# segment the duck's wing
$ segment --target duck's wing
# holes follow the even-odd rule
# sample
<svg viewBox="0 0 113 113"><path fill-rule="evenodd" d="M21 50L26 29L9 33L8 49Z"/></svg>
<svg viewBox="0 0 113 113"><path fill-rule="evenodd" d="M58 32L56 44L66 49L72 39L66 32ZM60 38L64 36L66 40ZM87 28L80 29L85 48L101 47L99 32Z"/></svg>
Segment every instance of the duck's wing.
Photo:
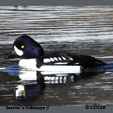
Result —
<svg viewBox="0 0 113 113"><path fill-rule="evenodd" d="M102 61L91 56L81 55L75 55L74 57L73 55L74 62L79 62L80 65L85 68L97 67L106 65L107 64Z"/></svg>
<svg viewBox="0 0 113 113"><path fill-rule="evenodd" d="M93 57L84 55L77 55L70 53L51 53L53 54L49 54L45 56L44 57L43 62L45 63L43 64L50 65L79 65L85 68L95 67L102 66L106 65L106 63L104 63L104 62L97 59Z"/></svg>
<svg viewBox="0 0 113 113"><path fill-rule="evenodd" d="M44 64L49 65L70 65L75 64L73 62L74 60L72 56L70 54L66 53L51 53L53 54L48 54L44 56L43 60Z"/></svg>

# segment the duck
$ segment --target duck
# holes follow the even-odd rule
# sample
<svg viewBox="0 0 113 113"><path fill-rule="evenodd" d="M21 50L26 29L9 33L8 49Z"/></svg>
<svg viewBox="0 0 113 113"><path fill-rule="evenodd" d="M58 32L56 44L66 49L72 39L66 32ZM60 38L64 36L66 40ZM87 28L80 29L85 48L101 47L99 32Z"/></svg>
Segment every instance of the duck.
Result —
<svg viewBox="0 0 113 113"><path fill-rule="evenodd" d="M86 55L79 55L74 53L60 52L54 52L46 54L42 46L32 38L29 36L25 34L21 35L22 36L17 37L13 44L12 51L8 58L20 58L19 62L19 66L22 67L29 69L31 69L39 71L47 72L70 73L80 73L90 68L93 68L101 66L105 66L106 64L106 63L94 57Z"/></svg>

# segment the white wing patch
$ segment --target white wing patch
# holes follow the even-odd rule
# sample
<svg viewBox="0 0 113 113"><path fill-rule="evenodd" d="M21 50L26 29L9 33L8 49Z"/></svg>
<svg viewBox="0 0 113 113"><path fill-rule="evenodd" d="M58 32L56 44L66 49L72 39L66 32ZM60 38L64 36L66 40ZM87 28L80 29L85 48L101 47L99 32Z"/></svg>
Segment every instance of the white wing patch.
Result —
<svg viewBox="0 0 113 113"><path fill-rule="evenodd" d="M64 60L66 60L66 58L64 57L61 58Z"/></svg>
<svg viewBox="0 0 113 113"><path fill-rule="evenodd" d="M55 62L53 63L56 64L67 64L69 63L65 60L71 60L72 62L73 58L69 57L70 58L67 58L63 56L57 56L59 57L54 57L46 58L42 61L45 63Z"/></svg>
<svg viewBox="0 0 113 113"><path fill-rule="evenodd" d="M23 51L18 49L15 45L14 48L14 49L16 53L18 56L22 56L23 55Z"/></svg>
<svg viewBox="0 0 113 113"><path fill-rule="evenodd" d="M58 58L54 57L54 60L57 61L58 61Z"/></svg>
<svg viewBox="0 0 113 113"><path fill-rule="evenodd" d="M74 64L81 64L77 62L77 63Z"/></svg>
<svg viewBox="0 0 113 113"><path fill-rule="evenodd" d="M64 57L49 57L51 58L46 58L44 59L44 63L54 62L57 61L55 62L65 60L67 59Z"/></svg>
<svg viewBox="0 0 113 113"><path fill-rule="evenodd" d="M54 62L55 61L54 58L50 58L50 61Z"/></svg>
<svg viewBox="0 0 113 113"><path fill-rule="evenodd" d="M68 64L68 62L56 62L58 63L54 63L57 64Z"/></svg>
<svg viewBox="0 0 113 113"><path fill-rule="evenodd" d="M61 57L59 57L57 58L61 61L62 60Z"/></svg>
<svg viewBox="0 0 113 113"><path fill-rule="evenodd" d="M44 63L46 63L50 62L50 59L49 58L45 58L44 61Z"/></svg>
<svg viewBox="0 0 113 113"><path fill-rule="evenodd" d="M73 58L71 57L68 59L73 60Z"/></svg>

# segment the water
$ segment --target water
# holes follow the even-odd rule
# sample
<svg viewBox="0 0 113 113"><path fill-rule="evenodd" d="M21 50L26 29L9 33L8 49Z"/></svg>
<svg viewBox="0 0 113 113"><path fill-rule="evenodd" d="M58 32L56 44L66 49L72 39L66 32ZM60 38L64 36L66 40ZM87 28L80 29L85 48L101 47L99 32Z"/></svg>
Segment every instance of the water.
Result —
<svg viewBox="0 0 113 113"><path fill-rule="evenodd" d="M86 6L82 7L72 6L42 6L16 7L10 6L4 7L0 6L0 69L7 67L11 65L18 64L18 59L12 60L5 59L9 54L12 48L13 41L22 34L27 34L41 44L46 52L60 51L71 52L78 54L82 54L89 55L93 56L103 61L113 61L113 49L112 45L113 41L113 6ZM55 79L53 75L51 78L47 76L43 76L39 73L35 72L25 72L23 75L31 74L33 78L37 77L37 81L25 81L21 82L19 76L12 76L6 72L0 72L0 105L83 105L87 103L98 103L108 105L113 105L113 73L101 73L95 76L91 76L91 73L88 78L82 77L79 78L71 74L70 76L65 75L61 75L56 78ZM20 103L20 99L16 97L19 88L23 89L19 95L23 94L23 98ZM44 83L43 79L47 79ZM17 73L13 75L18 75Z"/></svg>

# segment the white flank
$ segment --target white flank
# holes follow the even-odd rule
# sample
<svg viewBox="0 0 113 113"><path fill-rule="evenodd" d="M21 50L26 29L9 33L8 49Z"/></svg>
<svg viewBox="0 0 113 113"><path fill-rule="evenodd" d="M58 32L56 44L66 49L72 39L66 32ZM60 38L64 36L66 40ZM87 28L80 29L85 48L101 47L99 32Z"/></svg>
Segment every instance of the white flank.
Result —
<svg viewBox="0 0 113 113"><path fill-rule="evenodd" d="M22 59L21 61L20 59L19 66L20 66L27 69L28 71L29 69L32 70L44 72L45 72L49 73L47 72L54 73L76 73L74 74L78 73L81 73L82 69L81 66L74 65L76 66L70 65L43 65L39 68L37 68L36 63L36 59Z"/></svg>
<svg viewBox="0 0 113 113"><path fill-rule="evenodd" d="M82 69L81 70L81 66L75 66L69 65L71 66L67 65L69 66L59 65L61 66L57 65L44 65L42 66L38 69L36 70L46 73L53 73L51 74L56 73L76 73L74 74L79 73L81 73Z"/></svg>
<svg viewBox="0 0 113 113"><path fill-rule="evenodd" d="M54 63L57 64L67 64L69 62L56 62L58 63Z"/></svg>
<svg viewBox="0 0 113 113"><path fill-rule="evenodd" d="M19 50L15 45L14 48L14 49L16 53L18 56L22 56L23 55L23 51Z"/></svg>

